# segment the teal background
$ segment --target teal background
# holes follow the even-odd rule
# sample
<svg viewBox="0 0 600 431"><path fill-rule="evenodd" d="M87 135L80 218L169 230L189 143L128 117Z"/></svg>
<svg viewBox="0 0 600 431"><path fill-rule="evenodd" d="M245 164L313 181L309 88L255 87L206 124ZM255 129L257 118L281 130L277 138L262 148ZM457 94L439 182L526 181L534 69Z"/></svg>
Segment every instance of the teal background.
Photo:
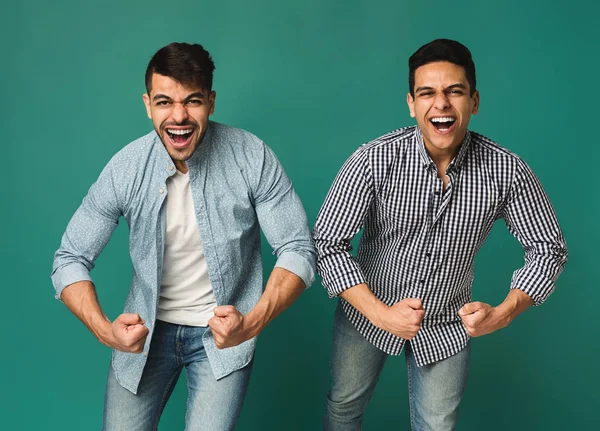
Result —
<svg viewBox="0 0 600 431"><path fill-rule="evenodd" d="M200 42L214 55L217 98L214 120L250 130L266 141L278 155L304 203L311 226L334 176L345 159L362 143L399 127L412 124L405 102L408 56L423 44L437 37L457 38L471 49L476 63L482 107L470 126L522 156L537 173L553 202L569 246L570 260L549 302L520 316L509 328L473 341L470 381L460 412L459 430L598 430L598 304L600 300L596 218L599 211L597 161L600 156L598 135L599 69L598 3L590 1L343 1L305 0L301 2L267 1L55 1L29 0L2 5L1 20L2 158L6 163L1 216L2 324L0 430L91 430L100 428L105 380L111 354L55 299L49 276L53 254L70 217L112 153L151 129L142 101L144 68L154 51L172 41ZM261 334L248 396L239 425L239 430L318 430L329 380L328 363L334 304L317 281L296 303ZM522 250L500 221L477 259L474 298L497 305L507 293L512 272L523 263ZM390 358L365 416L366 430L410 429L404 357ZM127 226L122 222L93 272L103 307L112 319L120 313L128 288L131 268L127 249ZM182 378L163 415L160 430L182 430L187 391ZM265 244L265 274L275 263Z"/></svg>

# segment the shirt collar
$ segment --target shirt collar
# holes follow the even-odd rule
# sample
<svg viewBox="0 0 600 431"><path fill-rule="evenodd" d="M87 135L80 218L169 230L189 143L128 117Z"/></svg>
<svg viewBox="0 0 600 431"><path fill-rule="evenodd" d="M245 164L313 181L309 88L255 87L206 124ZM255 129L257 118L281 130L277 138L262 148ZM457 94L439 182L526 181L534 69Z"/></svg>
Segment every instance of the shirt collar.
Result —
<svg viewBox="0 0 600 431"><path fill-rule="evenodd" d="M448 171L455 170L459 170L463 163L467 153L470 147L471 141L471 133L467 130L465 137L461 145L458 153L453 159L450 163L448 167ZM423 139L422 133L419 127L417 125L416 132L417 148L423 162L425 168L431 167L435 165L428 153L425 147Z"/></svg>
<svg viewBox="0 0 600 431"><path fill-rule="evenodd" d="M192 155L186 162L188 166L188 168L192 166L196 166L201 163L202 159L206 157L206 152L210 146L212 142L212 138L214 126L212 121L208 121L206 131L198 147Z"/></svg>

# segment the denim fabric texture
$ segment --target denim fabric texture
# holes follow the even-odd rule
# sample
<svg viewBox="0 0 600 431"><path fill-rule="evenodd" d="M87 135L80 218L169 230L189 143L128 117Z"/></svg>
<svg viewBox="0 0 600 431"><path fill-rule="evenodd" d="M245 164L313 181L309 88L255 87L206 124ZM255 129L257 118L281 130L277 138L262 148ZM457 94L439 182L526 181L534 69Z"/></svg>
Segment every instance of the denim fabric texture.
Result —
<svg viewBox="0 0 600 431"><path fill-rule="evenodd" d="M210 279L218 305L233 305L244 315L251 310L263 292L263 276L260 237L262 231L277 257L276 265L298 275L308 287L314 280L315 252L304 209L281 165L271 150L259 139L249 132L209 121L209 126L201 144L187 163L198 227L203 244ZM154 330L162 270L165 227L165 198L167 194L166 180L175 173L174 164L156 132L152 132L123 148L110 160L70 221L54 259L52 278L58 300L64 287L78 281L89 280L95 261L109 240L121 217L126 220L130 231L129 249L133 267L132 281L124 309L124 313L137 313L144 319L149 330L143 355L113 351L112 363L117 381L129 391L136 393L146 361ZM211 332L206 330L201 339L214 375L218 380L248 365L252 358L256 342L255 338L234 347L218 350Z"/></svg>
<svg viewBox="0 0 600 431"><path fill-rule="evenodd" d="M202 342L203 334L207 331L207 327L195 327L173 324L157 320L148 358L136 396L121 386L115 378L114 370L110 367L105 399L103 431L136 431L157 430L160 416L174 388L182 369L186 369L188 393L187 408L185 423L187 430L225 431L234 429L240 414L250 378L253 362L217 381L213 374Z"/></svg>
<svg viewBox="0 0 600 431"><path fill-rule="evenodd" d="M350 322L340 304L338 304L335 317L331 359L332 387L327 397L323 429L327 431L361 431L364 411L373 393L388 355L365 339ZM467 381L470 352L470 343L458 353L439 362L418 367L408 341L405 350L408 373L411 427L413 431L449 431L455 428L458 417L458 409Z"/></svg>

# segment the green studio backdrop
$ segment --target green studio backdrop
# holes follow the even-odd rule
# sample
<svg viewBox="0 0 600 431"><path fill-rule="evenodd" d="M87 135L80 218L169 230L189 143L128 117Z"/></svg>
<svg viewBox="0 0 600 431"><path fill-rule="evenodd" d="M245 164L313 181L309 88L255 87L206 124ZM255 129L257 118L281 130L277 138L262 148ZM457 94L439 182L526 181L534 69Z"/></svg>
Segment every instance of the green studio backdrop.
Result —
<svg viewBox="0 0 600 431"><path fill-rule="evenodd" d="M407 59L420 45L440 36L460 40L473 51L482 106L470 127L522 156L538 174L554 205L570 249L570 260L548 303L526 312L504 330L473 341L469 382L460 413L459 430L598 430L598 304L600 300L596 218L599 211L598 70L598 3L581 1L341 1L307 0L300 2L272 1L56 1L27 0L3 5L1 35L2 153L5 166L2 212L2 331L0 430L99 430L110 354L54 297L49 276L52 258L68 220L107 161L117 150L151 129L142 104L143 76L148 60L157 49L175 40L202 43L215 57L217 102L214 120L247 129L265 140L277 153L306 208L311 226L339 167L359 145L396 128L412 124L406 105ZM329 300L319 280L260 336L252 380L239 424L239 430L318 430L329 383L329 353L335 300ZM473 299L498 304L508 292L512 272L523 264L522 248L499 221L477 259ZM410 429L405 358L390 357L364 418L366 430ZM131 276L125 222L121 223L92 273L106 314L113 319L121 312ZM160 430L183 430L186 394L184 373L161 420ZM266 242L263 246L266 276L275 261Z"/></svg>

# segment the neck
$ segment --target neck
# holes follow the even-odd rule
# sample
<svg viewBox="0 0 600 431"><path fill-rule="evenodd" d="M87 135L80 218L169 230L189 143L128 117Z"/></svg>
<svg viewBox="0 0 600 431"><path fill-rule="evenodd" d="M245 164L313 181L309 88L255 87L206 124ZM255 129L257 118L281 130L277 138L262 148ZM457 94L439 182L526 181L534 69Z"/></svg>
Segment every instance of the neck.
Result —
<svg viewBox="0 0 600 431"><path fill-rule="evenodd" d="M460 144L459 146L446 149L442 149L436 148L428 144L424 141L426 150L429 155L438 168L438 171L444 171L453 159L458 153L460 149Z"/></svg>
<svg viewBox="0 0 600 431"><path fill-rule="evenodd" d="M173 160L177 170L184 174L185 174L188 172L188 168L186 163L185 161L177 160Z"/></svg>

